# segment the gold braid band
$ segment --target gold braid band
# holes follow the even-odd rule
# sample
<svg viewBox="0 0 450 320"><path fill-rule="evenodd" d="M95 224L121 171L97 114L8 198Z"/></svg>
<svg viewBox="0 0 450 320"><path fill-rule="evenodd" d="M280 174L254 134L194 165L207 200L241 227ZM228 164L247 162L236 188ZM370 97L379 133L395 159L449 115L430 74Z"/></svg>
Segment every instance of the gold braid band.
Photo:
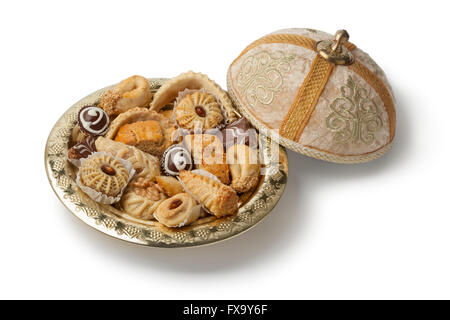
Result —
<svg viewBox="0 0 450 320"><path fill-rule="evenodd" d="M296 97L282 123L280 129L279 134L284 137L291 140L298 141L302 132L309 121L312 114L317 104L319 98L334 68L334 64L329 62L317 55L313 62L309 72L298 91Z"/></svg>
<svg viewBox="0 0 450 320"><path fill-rule="evenodd" d="M365 66L356 60L355 62L348 67L360 76L375 90L382 100L384 104L389 117L390 137L389 142L392 142L395 134L396 112L395 113L394 103L393 99L386 86L378 77Z"/></svg>

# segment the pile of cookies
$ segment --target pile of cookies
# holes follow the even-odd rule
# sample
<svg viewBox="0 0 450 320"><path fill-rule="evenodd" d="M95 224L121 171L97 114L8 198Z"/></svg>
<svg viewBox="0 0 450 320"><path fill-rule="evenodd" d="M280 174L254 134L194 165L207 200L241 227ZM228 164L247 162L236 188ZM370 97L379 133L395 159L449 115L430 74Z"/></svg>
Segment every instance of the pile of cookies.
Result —
<svg viewBox="0 0 450 320"><path fill-rule="evenodd" d="M134 76L124 80L103 95L97 104L82 107L78 114L78 124L73 131L67 159L78 169L76 181L79 188L95 201L112 205L136 220L157 221L163 225L173 228L186 226L204 217L220 217L236 214L243 201L255 190L261 177L261 168L258 149L258 135L246 119L239 116L234 109L227 93L205 75L189 71L167 81L153 95L147 79L140 76Z"/></svg>

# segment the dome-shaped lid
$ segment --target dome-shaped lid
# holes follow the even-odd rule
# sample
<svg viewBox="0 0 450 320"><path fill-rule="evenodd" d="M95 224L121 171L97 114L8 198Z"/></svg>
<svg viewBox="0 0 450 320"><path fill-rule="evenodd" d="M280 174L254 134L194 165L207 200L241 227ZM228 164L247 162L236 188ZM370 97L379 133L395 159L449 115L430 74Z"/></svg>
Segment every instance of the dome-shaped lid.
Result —
<svg viewBox="0 0 450 320"><path fill-rule="evenodd" d="M348 33L343 30L338 31L335 37L327 33L309 29L285 29L267 35L250 44L233 62L229 68L227 78L228 91L239 111L245 116L262 132L278 140L280 144L294 151L319 159L342 163L353 163L366 162L379 157L389 150L395 134L395 110L393 93L384 73L376 63L364 52L348 41Z"/></svg>

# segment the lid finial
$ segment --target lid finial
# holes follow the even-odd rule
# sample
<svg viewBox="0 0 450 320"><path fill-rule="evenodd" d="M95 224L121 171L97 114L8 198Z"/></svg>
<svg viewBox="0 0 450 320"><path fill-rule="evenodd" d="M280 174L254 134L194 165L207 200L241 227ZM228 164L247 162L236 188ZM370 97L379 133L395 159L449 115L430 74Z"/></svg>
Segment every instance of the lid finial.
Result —
<svg viewBox="0 0 450 320"><path fill-rule="evenodd" d="M347 44L349 37L349 33L345 30L338 30L335 35L335 40L326 40L320 41L316 43L316 50L320 56L329 61L337 65L350 65L354 62L354 58L352 54L345 45Z"/></svg>

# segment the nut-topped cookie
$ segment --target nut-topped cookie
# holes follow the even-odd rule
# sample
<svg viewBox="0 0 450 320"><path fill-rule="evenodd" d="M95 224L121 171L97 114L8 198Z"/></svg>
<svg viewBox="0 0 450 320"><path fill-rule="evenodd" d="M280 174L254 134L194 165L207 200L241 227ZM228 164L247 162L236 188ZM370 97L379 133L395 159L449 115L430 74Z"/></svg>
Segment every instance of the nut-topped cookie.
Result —
<svg viewBox="0 0 450 320"><path fill-rule="evenodd" d="M81 164L77 176L77 184L89 197L98 202L107 204L111 204L119 201L122 193L135 172L131 165L128 161L118 158L103 152L95 152L87 158L81 160Z"/></svg>
<svg viewBox="0 0 450 320"><path fill-rule="evenodd" d="M224 120L221 109L219 104L213 96L204 92L197 91L188 94L177 103L174 109L175 117L178 125L183 128L189 130L193 130L197 128L200 128L204 130L212 129L218 127Z"/></svg>

